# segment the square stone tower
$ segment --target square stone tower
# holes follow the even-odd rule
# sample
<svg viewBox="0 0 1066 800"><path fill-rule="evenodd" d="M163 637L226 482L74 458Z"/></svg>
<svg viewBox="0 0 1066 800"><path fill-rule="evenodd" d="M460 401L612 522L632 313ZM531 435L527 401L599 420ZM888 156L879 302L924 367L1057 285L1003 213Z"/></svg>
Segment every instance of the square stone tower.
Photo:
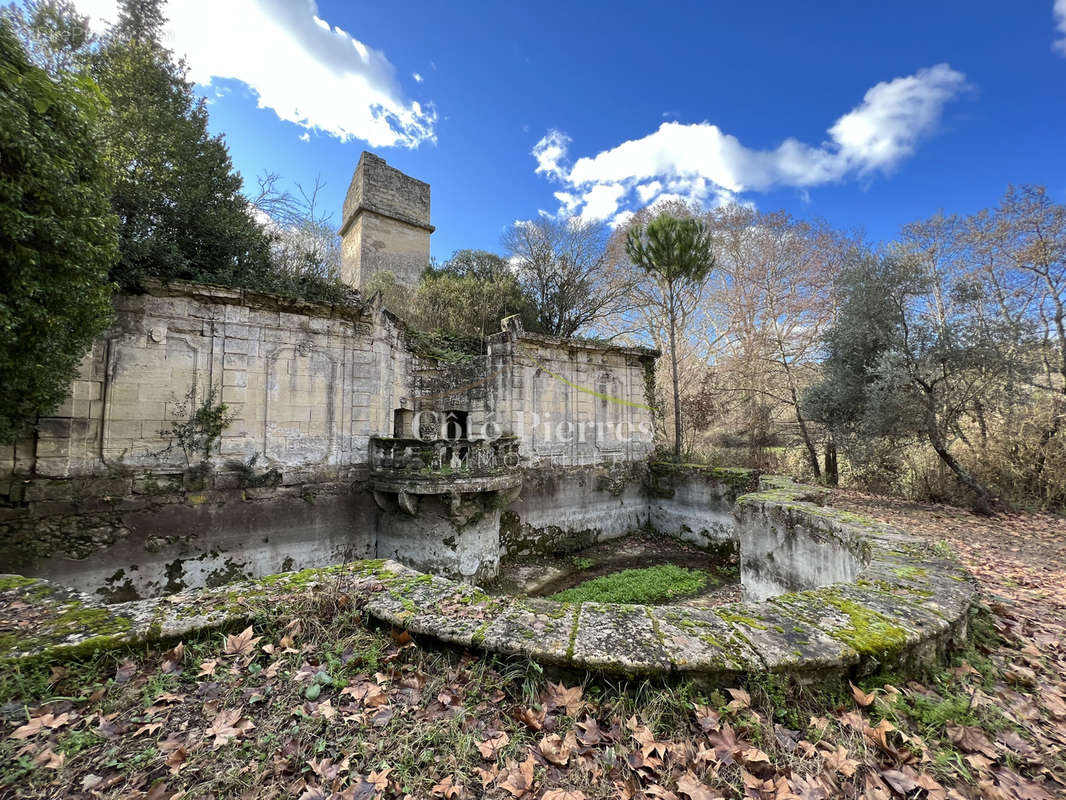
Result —
<svg viewBox="0 0 1066 800"><path fill-rule="evenodd" d="M342 281L357 289L362 289L377 272L388 270L394 273L399 284L411 287L417 286L423 272L430 264L430 235L435 229L430 223L430 185L411 177L388 165L385 160L364 150L355 171L343 205L342 224L339 233L342 238Z"/></svg>

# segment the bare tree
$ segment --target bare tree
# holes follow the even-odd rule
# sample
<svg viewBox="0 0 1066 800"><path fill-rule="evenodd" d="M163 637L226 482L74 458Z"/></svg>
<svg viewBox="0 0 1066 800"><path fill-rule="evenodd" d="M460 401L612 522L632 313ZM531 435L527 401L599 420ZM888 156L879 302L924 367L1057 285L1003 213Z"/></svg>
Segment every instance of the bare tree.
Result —
<svg viewBox="0 0 1066 800"><path fill-rule="evenodd" d="M320 175L316 176L312 185L308 188L297 182L296 195L282 188L282 178L274 173L266 172L258 178L259 192L250 202L272 237L272 256L275 267L279 272L295 275L314 275L326 278L338 276L340 271L341 245L331 214L321 211L319 196L326 185Z"/></svg>
<svg viewBox="0 0 1066 800"><path fill-rule="evenodd" d="M1066 205L1053 203L1043 186L1011 186L997 208L980 212L967 220L966 242L971 248L971 262L996 300L1004 322L1019 331L1035 331L1035 341L1019 339L1023 349L1016 358L1039 358L1039 366L1035 373L1043 376L1030 382L1031 388L1052 398L1050 422L1040 434L1035 478L1040 478L1047 459L1047 446L1060 435L1066 411Z"/></svg>
<svg viewBox="0 0 1066 800"><path fill-rule="evenodd" d="M632 303L627 281L615 279L606 253L609 231L604 223L586 221L578 217L562 219L544 218L515 223L504 236L503 243L518 280L535 304L540 327L548 334L566 337L591 329L611 316L624 312Z"/></svg>
<svg viewBox="0 0 1066 800"><path fill-rule="evenodd" d="M716 237L719 271L723 279L707 297L708 315L717 318L725 332L717 354L723 389L734 393L748 420L750 457L758 462L760 443L768 433L775 407L786 410L793 419L813 474L822 480L818 451L810 424L803 412L801 400L804 389L811 382L821 350L821 338L833 312L832 277L852 243L823 223L796 220L784 212L762 213L735 204L709 212L707 217ZM827 441L827 458L832 463L832 446Z"/></svg>

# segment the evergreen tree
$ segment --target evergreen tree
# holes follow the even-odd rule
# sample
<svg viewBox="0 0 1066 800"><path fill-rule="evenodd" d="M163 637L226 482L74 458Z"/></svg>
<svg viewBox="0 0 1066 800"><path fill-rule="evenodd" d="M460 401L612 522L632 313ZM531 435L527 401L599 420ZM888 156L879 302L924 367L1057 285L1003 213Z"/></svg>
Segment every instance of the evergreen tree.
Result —
<svg viewBox="0 0 1066 800"><path fill-rule="evenodd" d="M252 216L246 199L240 192L243 180L234 170L223 138L208 134L206 103L195 98L185 67L159 42L164 19L160 0L122 0L119 22L109 31L93 60L92 73L112 105L106 124L107 158L115 176L112 204L119 219L120 258L111 275L124 288L136 288L147 276L249 286L270 269L269 238Z"/></svg>
<svg viewBox="0 0 1066 800"><path fill-rule="evenodd" d="M698 219L677 217L664 212L646 225L632 228L627 233L626 252L631 261L645 272L653 281L657 290L652 295L664 314L667 323L670 352L675 436L674 443L675 459L680 460L682 443L682 421L677 344L678 331L688 309L697 301L715 263L711 236L703 222Z"/></svg>
<svg viewBox="0 0 1066 800"><path fill-rule="evenodd" d="M946 467L973 493L977 510L987 510L993 499L991 490L955 456L952 443L964 438L961 422L965 416L992 404L996 395L1010 390L1022 367L1011 355L1022 332L988 312L997 303L970 280L959 279L939 294L934 274L915 258L864 255L843 271L838 280L841 301L837 318L827 333L823 380L808 390L804 404L813 419L823 423L843 441L871 442L879 439L897 444L910 440L926 441Z"/></svg>
<svg viewBox="0 0 1066 800"><path fill-rule="evenodd" d="M110 318L108 271L117 254L115 219L109 207L109 175L99 155L94 123L107 104L88 77L69 74L54 82L44 70L32 64L8 23L0 21L0 200L0 376L0 441L11 442L41 415L51 412L65 397L83 355Z"/></svg>

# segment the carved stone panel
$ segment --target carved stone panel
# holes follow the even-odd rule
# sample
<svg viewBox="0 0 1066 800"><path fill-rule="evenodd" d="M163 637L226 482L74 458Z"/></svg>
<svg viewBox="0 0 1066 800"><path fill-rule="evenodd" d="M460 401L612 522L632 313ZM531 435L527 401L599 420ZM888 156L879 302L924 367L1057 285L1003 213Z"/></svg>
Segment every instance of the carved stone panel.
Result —
<svg viewBox="0 0 1066 800"><path fill-rule="evenodd" d="M329 353L303 342L295 345L284 345L268 355L265 388L264 454L271 460L289 465L309 465L327 463L332 452L335 430L336 410L339 406L338 365Z"/></svg>

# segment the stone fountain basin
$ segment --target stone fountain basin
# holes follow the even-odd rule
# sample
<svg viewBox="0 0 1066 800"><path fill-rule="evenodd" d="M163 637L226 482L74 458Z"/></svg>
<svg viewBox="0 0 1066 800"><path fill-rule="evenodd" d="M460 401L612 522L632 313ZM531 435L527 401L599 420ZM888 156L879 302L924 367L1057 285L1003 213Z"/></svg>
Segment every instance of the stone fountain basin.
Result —
<svg viewBox="0 0 1066 800"><path fill-rule="evenodd" d="M806 552L819 543L849 554L852 579L765 598L704 609L676 605L566 604L543 599L491 596L476 587L419 572L393 561L362 561L139 601L109 605L48 581L10 576L0 578L0 661L56 657L184 636L199 630L241 624L279 594L303 591L312 585L342 585L347 593L363 593L366 611L377 620L447 644L533 659L540 663L618 675L687 675L719 683L762 672L826 676L828 672L859 674L885 667L900 669L932 662L965 639L975 588L973 578L949 552L903 530L818 504L817 490L784 479L764 479L758 491L738 497L735 510L739 526L766 530L766 541L780 553ZM760 564L759 575L776 569Z"/></svg>

